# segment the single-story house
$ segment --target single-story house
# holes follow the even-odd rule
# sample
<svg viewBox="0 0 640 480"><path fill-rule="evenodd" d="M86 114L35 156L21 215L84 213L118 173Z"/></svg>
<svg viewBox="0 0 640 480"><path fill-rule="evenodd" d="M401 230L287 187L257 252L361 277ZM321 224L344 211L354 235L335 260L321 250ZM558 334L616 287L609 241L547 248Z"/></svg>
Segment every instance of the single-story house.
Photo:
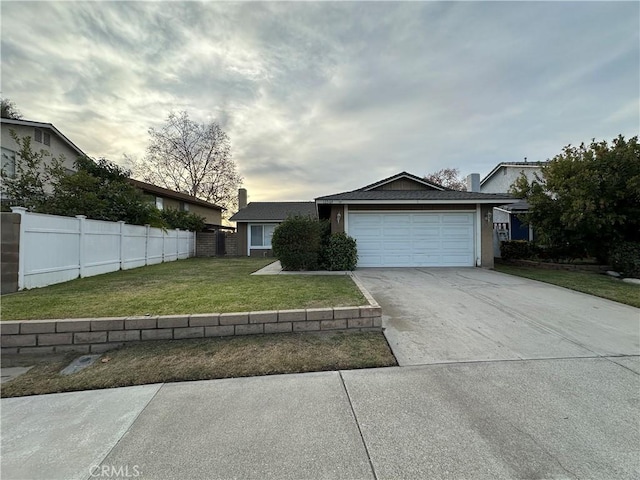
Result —
<svg viewBox="0 0 640 480"><path fill-rule="evenodd" d="M472 266L493 267L493 233L492 210L494 206L516 201L509 194L489 194L471 191L464 192L451 190L406 172L402 172L352 191L316 198L315 202L287 202L251 203L229 219L238 222L239 237L248 243L240 252L253 255L270 246L269 232L290 213L315 215L330 221L332 233L345 232L357 241L359 267ZM473 181L469 185L479 185L479 175L473 173Z"/></svg>
<svg viewBox="0 0 640 480"><path fill-rule="evenodd" d="M129 179L130 183L145 194L156 207L161 210L171 208L181 211L187 211L205 218L206 228L218 228L222 227L222 211L224 208L210 202L205 201L193 196L133 179Z"/></svg>
<svg viewBox="0 0 640 480"><path fill-rule="evenodd" d="M317 217L315 202L251 202L247 204L247 194L246 189L240 189L238 202L240 210L228 220L236 222L237 228L237 250L239 255L254 256L272 256L271 239L275 227L289 216L306 216Z"/></svg>
<svg viewBox="0 0 640 480"><path fill-rule="evenodd" d="M492 207L514 201L508 194L489 194L471 191L454 191L406 172L402 172L352 191L316 198L320 219L330 219L333 232L345 232L357 241L359 267L474 266L493 267L493 234ZM480 182L477 174L472 174L468 180L468 185L476 185Z"/></svg>

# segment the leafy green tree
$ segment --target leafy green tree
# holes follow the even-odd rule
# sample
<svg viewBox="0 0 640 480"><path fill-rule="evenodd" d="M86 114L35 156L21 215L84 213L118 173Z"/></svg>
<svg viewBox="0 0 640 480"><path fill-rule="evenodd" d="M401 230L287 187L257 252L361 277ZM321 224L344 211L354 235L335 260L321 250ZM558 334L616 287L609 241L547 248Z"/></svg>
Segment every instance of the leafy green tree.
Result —
<svg viewBox="0 0 640 480"><path fill-rule="evenodd" d="M540 243L576 258L587 254L605 262L613 245L621 241L640 242L640 147L637 136L626 140L620 135L609 144L605 141L566 147L543 168L541 175L531 182L523 176L518 179L512 189L512 193L527 200L530 205L530 213L523 219L535 227Z"/></svg>
<svg viewBox="0 0 640 480"><path fill-rule="evenodd" d="M14 102L6 98L0 98L0 118L15 119L17 120L22 119L22 115L16 107Z"/></svg>
<svg viewBox="0 0 640 480"><path fill-rule="evenodd" d="M160 216L168 228L178 228L183 230L196 231L202 231L205 227L205 218L196 214L171 208L167 208L160 212Z"/></svg>
<svg viewBox="0 0 640 480"><path fill-rule="evenodd" d="M96 160L86 157L79 157L74 164L77 171L71 174L61 174L53 179L53 193L48 200L42 210L47 213L70 216L83 215L93 219L112 221L123 221L133 224L149 224L157 226L162 224L159 213L155 206L146 199L142 193L128 182L129 172L115 164L103 158Z"/></svg>

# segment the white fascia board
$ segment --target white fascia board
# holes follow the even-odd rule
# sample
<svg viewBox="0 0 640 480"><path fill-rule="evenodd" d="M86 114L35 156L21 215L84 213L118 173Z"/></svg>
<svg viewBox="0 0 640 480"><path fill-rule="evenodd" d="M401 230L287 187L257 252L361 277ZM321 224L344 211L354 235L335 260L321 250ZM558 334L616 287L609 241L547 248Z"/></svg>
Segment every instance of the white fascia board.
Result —
<svg viewBox="0 0 640 480"><path fill-rule="evenodd" d="M502 199L492 199L480 200L476 199L460 200L461 199L453 200L387 200L383 201L379 200L316 200L317 204L352 205L378 205L382 206L386 205L405 204L443 205L450 204L467 204L471 205L478 204L493 204L497 205L509 203L516 203L521 199L505 198Z"/></svg>
<svg viewBox="0 0 640 480"><path fill-rule="evenodd" d="M231 220L237 223L249 223L254 224L273 223L281 223L285 220Z"/></svg>
<svg viewBox="0 0 640 480"><path fill-rule="evenodd" d="M494 207L494 209L499 210L506 213L510 214L511 212L507 210L497 207Z"/></svg>

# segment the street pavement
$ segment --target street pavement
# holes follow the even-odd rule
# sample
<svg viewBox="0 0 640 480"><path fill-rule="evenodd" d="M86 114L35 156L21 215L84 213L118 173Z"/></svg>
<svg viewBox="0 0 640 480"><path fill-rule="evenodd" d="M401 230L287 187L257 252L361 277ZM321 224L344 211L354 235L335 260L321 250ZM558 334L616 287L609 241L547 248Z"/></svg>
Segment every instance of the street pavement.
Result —
<svg viewBox="0 0 640 480"><path fill-rule="evenodd" d="M382 306L389 340L403 367L271 376L152 385L1 400L1 479L81 479L106 478L182 479L640 479L640 310L580 294L567 297L565 289L514 280L516 287L499 274L486 276L478 269L458 269L440 273L447 288L408 278L421 272L387 273L394 278L383 278L377 268L356 273ZM379 291L379 284L398 290L403 281L407 291L422 291L415 303L420 319L403 310L395 297ZM512 300L508 308L494 298L522 293L532 294L521 306ZM476 304L460 306L472 301L467 295L491 306L491 311ZM440 311L464 313L466 322L444 314ZM452 324L449 336L441 322ZM421 303L421 297L431 298L431 303ZM531 314L534 303L540 314Z"/></svg>

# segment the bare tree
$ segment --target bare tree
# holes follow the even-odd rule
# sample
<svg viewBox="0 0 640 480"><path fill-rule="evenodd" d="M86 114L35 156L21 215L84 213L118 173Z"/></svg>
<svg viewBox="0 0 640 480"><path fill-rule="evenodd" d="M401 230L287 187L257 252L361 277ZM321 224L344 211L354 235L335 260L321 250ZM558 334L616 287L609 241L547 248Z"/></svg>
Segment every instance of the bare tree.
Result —
<svg viewBox="0 0 640 480"><path fill-rule="evenodd" d="M0 98L0 102L1 110L0 114L1 118L14 119L18 120L22 119L22 115L17 109L14 102L6 98Z"/></svg>
<svg viewBox="0 0 640 480"><path fill-rule="evenodd" d="M445 168L436 172L425 175L424 179L426 180L440 185L453 190L463 191L467 191L466 180L460 176L459 168Z"/></svg>
<svg viewBox="0 0 640 480"><path fill-rule="evenodd" d="M242 181L231 155L229 138L217 123L198 123L190 119L188 113L183 111L178 114L170 113L164 126L159 129L149 128L150 138L146 156L134 167L134 175L148 182L197 197L224 207L231 211L237 200L237 188Z"/></svg>

